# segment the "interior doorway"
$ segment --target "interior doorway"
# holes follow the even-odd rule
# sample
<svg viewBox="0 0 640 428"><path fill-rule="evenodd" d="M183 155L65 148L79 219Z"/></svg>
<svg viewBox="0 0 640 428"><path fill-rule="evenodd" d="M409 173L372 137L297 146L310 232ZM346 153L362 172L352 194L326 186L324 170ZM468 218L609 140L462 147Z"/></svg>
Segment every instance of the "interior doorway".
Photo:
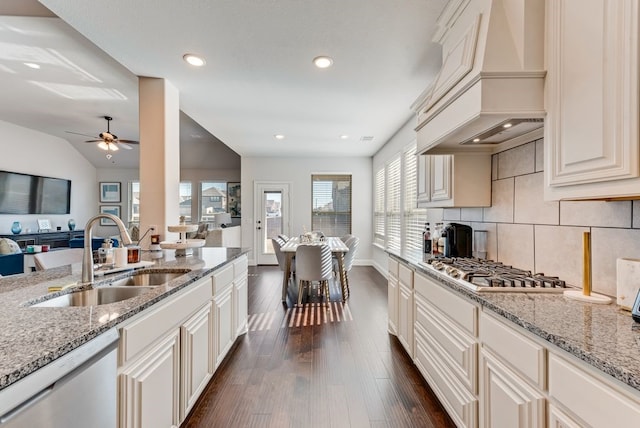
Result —
<svg viewBox="0 0 640 428"><path fill-rule="evenodd" d="M254 194L255 196L254 206L256 210L255 217L255 231L254 248L256 256L256 263L259 265L273 265L278 263L273 248L271 238L275 237L281 234L289 235L289 183L265 182L256 182Z"/></svg>

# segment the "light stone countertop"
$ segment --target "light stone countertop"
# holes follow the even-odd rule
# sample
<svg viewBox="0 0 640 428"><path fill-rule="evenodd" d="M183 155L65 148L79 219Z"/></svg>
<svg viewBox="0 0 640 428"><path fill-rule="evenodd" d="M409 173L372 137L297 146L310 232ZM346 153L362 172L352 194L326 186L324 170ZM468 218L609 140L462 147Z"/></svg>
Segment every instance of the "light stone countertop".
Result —
<svg viewBox="0 0 640 428"><path fill-rule="evenodd" d="M192 269L188 273L142 295L116 303L89 307L30 307L29 305L50 297L68 293L77 287L54 293L47 293L48 286L60 286L80 281L81 276L80 265L67 266L31 273L0 278L0 373L0 390L10 385L138 313L247 253L247 249L218 247L214 248L196 248L192 256L174 258L174 250L164 250L162 258L153 260L155 264L143 270L164 269ZM132 270L103 277L96 277L95 286L105 285L113 280L130 275ZM151 260L151 253L145 252L142 260Z"/></svg>
<svg viewBox="0 0 640 428"><path fill-rule="evenodd" d="M411 254L389 254L399 260L409 264L414 270L427 275L449 289L479 304L603 372L635 389L640 391L640 323L635 322L628 311L621 310L615 303L606 305L589 303L567 299L560 293L553 293L475 292L458 285L444 276L422 267L419 263L424 260L420 252Z"/></svg>

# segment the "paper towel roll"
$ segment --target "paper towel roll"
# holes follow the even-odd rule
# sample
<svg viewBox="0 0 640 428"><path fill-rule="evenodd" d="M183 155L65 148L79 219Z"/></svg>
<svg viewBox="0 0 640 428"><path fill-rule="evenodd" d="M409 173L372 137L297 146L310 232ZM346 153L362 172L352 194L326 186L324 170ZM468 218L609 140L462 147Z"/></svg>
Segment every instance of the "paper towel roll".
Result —
<svg viewBox="0 0 640 428"><path fill-rule="evenodd" d="M622 309L631 310L640 287L640 259L624 258L617 258L617 302L621 307Z"/></svg>
<svg viewBox="0 0 640 428"><path fill-rule="evenodd" d="M127 264L128 260L128 252L126 247L118 247L114 249L114 266L117 267L125 267Z"/></svg>

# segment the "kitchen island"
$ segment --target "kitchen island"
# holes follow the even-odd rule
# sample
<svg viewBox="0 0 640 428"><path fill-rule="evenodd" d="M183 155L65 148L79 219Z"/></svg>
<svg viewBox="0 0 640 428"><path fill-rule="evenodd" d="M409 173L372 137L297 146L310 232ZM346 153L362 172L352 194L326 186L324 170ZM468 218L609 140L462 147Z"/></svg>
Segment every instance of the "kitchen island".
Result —
<svg viewBox="0 0 640 428"><path fill-rule="evenodd" d="M145 319L166 309L161 315L164 320L167 313L177 313L184 307L185 317L176 320L176 325L167 325L168 331L176 328L184 332L184 344L196 344L192 350L218 349L218 354L209 356L194 355L192 360L208 368L200 381L209 379L239 333L246 331L246 314L242 317L246 309L246 249L221 247L195 249L192 257L174 257L174 250L165 250L159 258L149 253L143 254L143 259L154 263L144 271L177 272L181 276L136 297L109 304L95 306L31 307L36 303L86 287L75 285L81 278L80 266L74 265L0 279L0 320L3 326L0 332L0 392L115 327L120 330L129 328L130 336L126 342L121 338L119 353L119 396L122 396L123 380L131 373L124 373L127 364L150 350L141 346L139 354L133 355L131 340L139 325L144 325ZM189 331L192 312L201 312L206 307L209 315L203 329L198 326L197 334L206 334L195 338L206 344L199 348L198 342L190 341ZM94 287L108 286L111 281L131 275L131 270L104 276L96 276ZM186 415L186 407L181 404L181 410L173 409L172 421L176 423ZM48 293L49 287L64 287L70 284L74 285L61 291ZM224 340L217 349L212 342L219 337ZM120 415L121 426L126 426L125 415ZM173 381L175 389L183 390ZM198 300L194 300L196 287ZM219 299L217 293L225 293ZM179 360L179 364L188 364Z"/></svg>
<svg viewBox="0 0 640 428"><path fill-rule="evenodd" d="M561 293L485 291L475 293L447 275L424 266L422 253L389 255L389 331L397 336L414 362L452 417L459 426L508 427L535 426L539 427L554 426L622 426L624 422L640 416L640 325L635 323L629 314L614 305L600 305L565 299Z"/></svg>

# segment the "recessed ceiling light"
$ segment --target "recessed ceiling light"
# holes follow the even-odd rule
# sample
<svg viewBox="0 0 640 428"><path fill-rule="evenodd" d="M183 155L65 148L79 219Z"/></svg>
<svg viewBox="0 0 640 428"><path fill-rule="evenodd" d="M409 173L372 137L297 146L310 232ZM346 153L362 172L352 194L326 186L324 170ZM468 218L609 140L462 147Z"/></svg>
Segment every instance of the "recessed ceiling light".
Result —
<svg viewBox="0 0 640 428"><path fill-rule="evenodd" d="M510 123L505 123L503 126L503 128L509 128L513 125Z"/></svg>
<svg viewBox="0 0 640 428"><path fill-rule="evenodd" d="M480 138L475 138L474 137L473 142L480 142Z"/></svg>
<svg viewBox="0 0 640 428"><path fill-rule="evenodd" d="M185 54L183 57L184 60L191 65L198 67L203 66L206 64L205 59L195 54Z"/></svg>
<svg viewBox="0 0 640 428"><path fill-rule="evenodd" d="M343 135L340 135L340 139L341 139L345 140L349 138L349 136L345 134L341 134Z"/></svg>
<svg viewBox="0 0 640 428"><path fill-rule="evenodd" d="M317 66L316 67L324 69L330 67L333 63L333 59L327 56L318 56L313 59L313 63Z"/></svg>
<svg viewBox="0 0 640 428"><path fill-rule="evenodd" d="M35 69L39 69L41 68L39 64L33 63L24 63L24 65L30 68Z"/></svg>
<svg viewBox="0 0 640 428"><path fill-rule="evenodd" d="M282 134L276 134L275 133L274 138L280 140L282 140L286 137Z"/></svg>

